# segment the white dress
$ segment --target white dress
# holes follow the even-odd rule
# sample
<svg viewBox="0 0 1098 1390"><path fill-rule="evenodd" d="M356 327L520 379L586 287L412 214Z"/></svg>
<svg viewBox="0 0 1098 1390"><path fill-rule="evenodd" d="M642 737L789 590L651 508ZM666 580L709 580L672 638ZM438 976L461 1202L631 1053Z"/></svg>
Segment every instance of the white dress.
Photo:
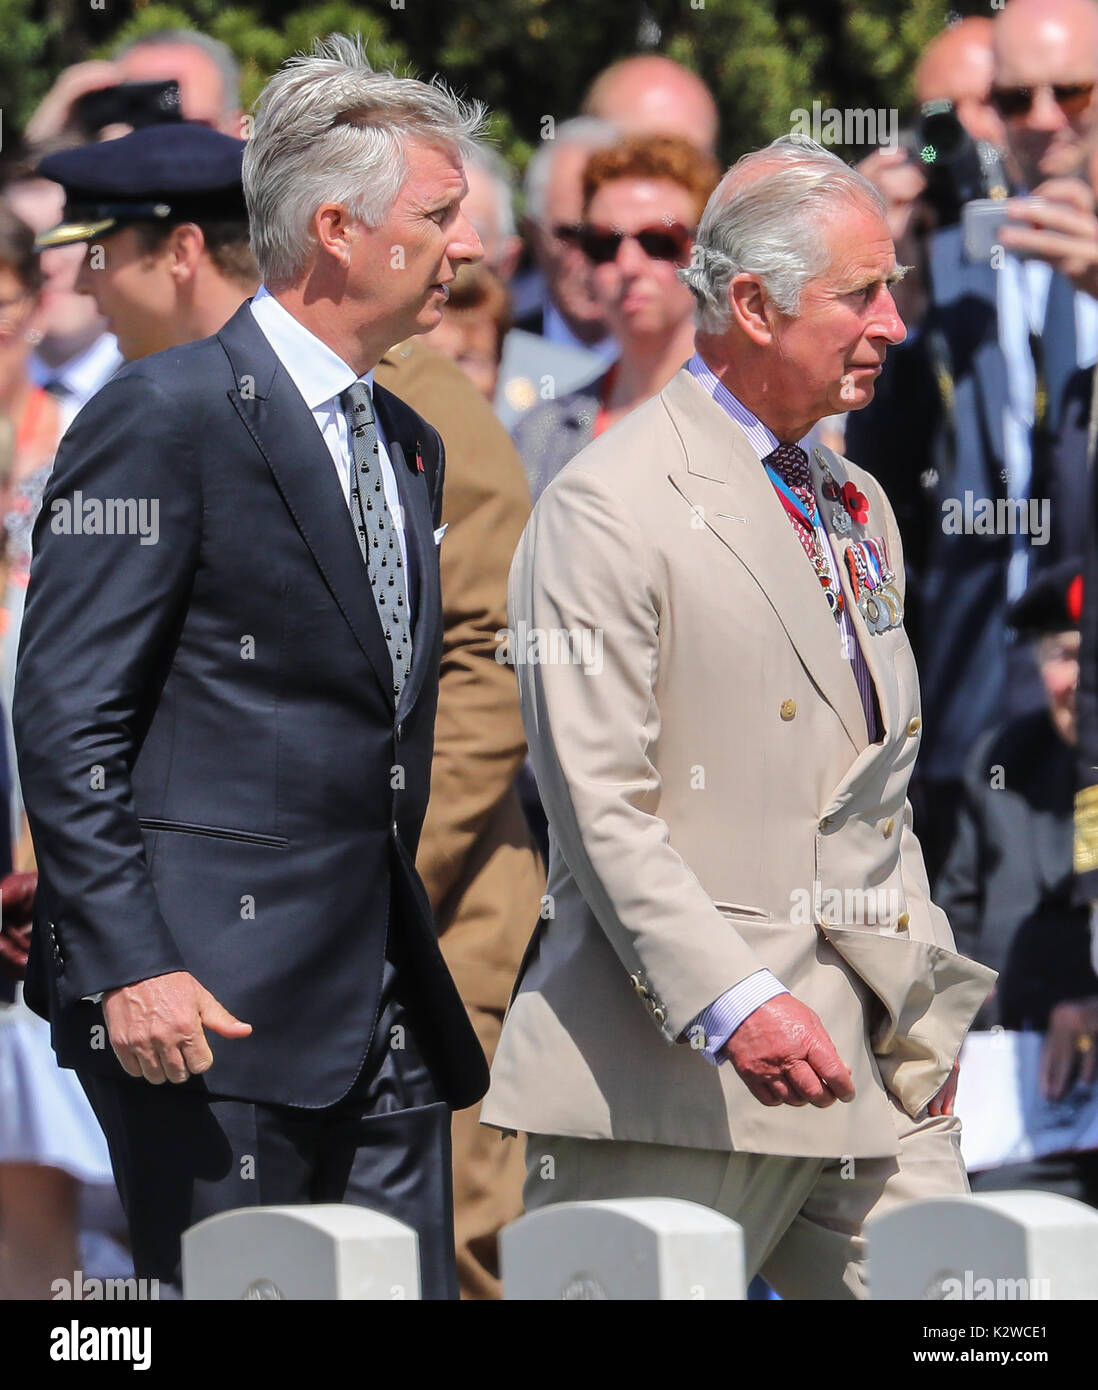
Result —
<svg viewBox="0 0 1098 1390"><path fill-rule="evenodd" d="M107 1144L98 1122L74 1072L58 1067L51 1044L49 1025L23 1004L20 993L14 1004L0 1004L0 1163L31 1163L63 1170L80 1184L80 1267L85 1278L127 1277L134 1273L126 1244L126 1223L114 1182Z"/></svg>

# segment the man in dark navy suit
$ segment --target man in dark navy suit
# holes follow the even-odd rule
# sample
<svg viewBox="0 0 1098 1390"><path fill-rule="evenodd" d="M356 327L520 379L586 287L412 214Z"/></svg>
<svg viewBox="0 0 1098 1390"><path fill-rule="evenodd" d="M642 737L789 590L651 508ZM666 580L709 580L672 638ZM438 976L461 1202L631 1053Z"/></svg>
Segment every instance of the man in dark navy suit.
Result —
<svg viewBox="0 0 1098 1390"><path fill-rule="evenodd" d="M181 1232L200 1218L242 1205L348 1201L387 1212L418 1230L424 1297L456 1297L449 1170L449 1111L476 1103L487 1086L484 1058L439 952L431 912L413 863L428 796L442 623L437 567L444 454L435 429L372 381L372 368L391 344L436 326L457 266L480 257L480 245L459 206L467 188L461 160L482 119L443 88L372 72L356 44L336 36L270 80L243 164L253 249L266 283L216 335L130 363L84 409L64 440L39 519L15 699L16 746L41 875L27 997L51 1019L59 1060L76 1069L108 1137L140 1274L178 1282Z"/></svg>
<svg viewBox="0 0 1098 1390"><path fill-rule="evenodd" d="M975 741L1004 718L1042 707L1044 697L1027 652L1010 634L1006 609L1049 558L1045 551L1064 514L1063 479L1052 471L1052 445L1072 374L1098 354L1098 302L1080 248L1093 241L1094 220L1082 175L1098 130L1098 7L1093 0L1013 0L994 18L993 100L1005 131L1004 162L1017 193L1041 196L1009 204L1010 224L997 229L990 249L966 248L963 225L946 227L929 237L923 258L911 237L911 194L923 180L895 182L891 226L907 223L907 238L897 237L898 257L923 261L924 312L915 293L902 311L910 336L889 358L871 407L850 417L846 449L881 481L900 518L911 596L908 609L922 683L925 739L912 792L916 823L933 882L952 841L966 760ZM874 157L878 181L909 177L898 151Z"/></svg>

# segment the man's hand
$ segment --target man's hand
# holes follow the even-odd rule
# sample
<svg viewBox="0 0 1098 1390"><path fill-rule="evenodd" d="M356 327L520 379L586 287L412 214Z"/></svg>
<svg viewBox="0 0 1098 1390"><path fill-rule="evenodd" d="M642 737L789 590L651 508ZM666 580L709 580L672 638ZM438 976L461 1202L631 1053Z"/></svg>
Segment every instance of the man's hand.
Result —
<svg viewBox="0 0 1098 1390"><path fill-rule="evenodd" d="M1043 260L1065 275L1076 288L1098 298L1098 218L1095 214L1095 198L1090 188L1079 179L1059 178L1045 181L1035 190L1032 198L1011 199L1005 204L1010 220L1002 225L999 241L1005 249Z"/></svg>
<svg viewBox="0 0 1098 1390"><path fill-rule="evenodd" d="M1079 1079L1087 1085L1094 1080L1098 1058L1098 997L1062 1002L1052 1009L1042 1051L1041 1072L1042 1093L1050 1100L1057 1100L1066 1090L1077 1067Z"/></svg>
<svg viewBox="0 0 1098 1390"><path fill-rule="evenodd" d="M955 1061L949 1077L929 1103L928 1112L930 1116L952 1116L959 1075L959 1062Z"/></svg>
<svg viewBox="0 0 1098 1390"><path fill-rule="evenodd" d="M30 941L33 906L38 877L36 873L11 873L0 882L0 903L3 907L0 922L0 970L18 982L24 978Z"/></svg>
<svg viewBox="0 0 1098 1390"><path fill-rule="evenodd" d="M856 1095L850 1072L840 1058L816 1013L789 994L782 994L759 1006L736 1030L725 1045L726 1054L754 1097L766 1106L811 1104L820 1108L828 1107L837 1099L848 1102Z"/></svg>
<svg viewBox="0 0 1098 1390"><path fill-rule="evenodd" d="M212 1054L206 1041L203 1025L226 1038L247 1037L252 1031L251 1025L234 1018L189 972L177 971L105 992L102 1004L113 1050L127 1073L135 1077L142 1076L154 1085L167 1081L177 1084L206 1071L212 1065Z"/></svg>
<svg viewBox="0 0 1098 1390"><path fill-rule="evenodd" d="M122 81L121 70L117 64L108 61L92 60L73 65L64 69L30 118L25 131L25 139L32 144L52 139L69 131L73 124L73 109L78 99L88 93L117 85Z"/></svg>

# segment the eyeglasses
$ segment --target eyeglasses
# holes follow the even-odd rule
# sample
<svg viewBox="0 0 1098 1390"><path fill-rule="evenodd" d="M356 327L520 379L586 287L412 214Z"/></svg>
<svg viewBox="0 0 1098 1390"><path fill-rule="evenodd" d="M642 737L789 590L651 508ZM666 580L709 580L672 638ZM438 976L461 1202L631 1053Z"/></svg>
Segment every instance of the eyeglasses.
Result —
<svg viewBox="0 0 1098 1390"><path fill-rule="evenodd" d="M621 243L625 240L634 240L650 259L675 262L683 258L695 232L676 222L642 229L634 233L626 233L619 230L589 225L582 226L578 240L580 248L589 261L596 265L611 263L616 259Z"/></svg>
<svg viewBox="0 0 1098 1390"><path fill-rule="evenodd" d="M31 291L25 290L10 298L0 299L0 335L8 336L16 330L19 311L32 296Z"/></svg>
<svg viewBox="0 0 1098 1390"><path fill-rule="evenodd" d="M560 241L568 245L577 245L582 231L582 225L578 223L573 224L556 224L551 229L552 235Z"/></svg>
<svg viewBox="0 0 1098 1390"><path fill-rule="evenodd" d="M1037 92L1041 88L1025 87L993 87L989 97L1000 115L1006 118L1026 116L1031 109ZM1049 89L1064 115L1070 118L1080 116L1089 105L1096 83L1091 82L1074 84L1051 84Z"/></svg>

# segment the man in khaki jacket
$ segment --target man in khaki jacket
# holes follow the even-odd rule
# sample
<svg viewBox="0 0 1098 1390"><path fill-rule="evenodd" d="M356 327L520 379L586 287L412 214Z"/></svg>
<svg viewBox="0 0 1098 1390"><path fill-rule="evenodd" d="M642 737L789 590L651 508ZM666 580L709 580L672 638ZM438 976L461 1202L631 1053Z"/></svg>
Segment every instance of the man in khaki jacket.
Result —
<svg viewBox="0 0 1098 1390"><path fill-rule="evenodd" d="M864 1221L903 1199L967 1191L952 1108L959 1044L995 976L956 954L947 918L932 903L905 793L921 734L917 673L902 622L904 579L899 537L889 503L868 474L804 438L820 418L867 404L887 348L905 337L889 290L899 274L879 195L840 160L803 137L786 137L735 165L709 200L686 281L699 299L697 353L662 393L595 441L549 486L525 531L510 576L510 638L528 739L552 833L547 916L528 951L481 1110L487 1124L528 1132L526 1204L644 1195L686 1198L715 1208L744 1225L749 1278L759 1269L783 1297L864 1297Z"/></svg>
<svg viewBox="0 0 1098 1390"><path fill-rule="evenodd" d="M411 339L388 351L375 370L375 378L438 428L447 453L439 556L444 628L430 800L415 860L439 928L441 949L486 1056L491 1059L521 956L539 915L546 881L514 784L526 752L514 672L499 660L499 632L506 626L506 580L514 549L530 511L529 491L518 454L490 408L457 366L422 340ZM479 1107L453 1113L452 1130L455 1238L462 1297L484 1299L501 1296L496 1238L500 1228L520 1215L524 1161L520 1147L479 1124Z"/></svg>

